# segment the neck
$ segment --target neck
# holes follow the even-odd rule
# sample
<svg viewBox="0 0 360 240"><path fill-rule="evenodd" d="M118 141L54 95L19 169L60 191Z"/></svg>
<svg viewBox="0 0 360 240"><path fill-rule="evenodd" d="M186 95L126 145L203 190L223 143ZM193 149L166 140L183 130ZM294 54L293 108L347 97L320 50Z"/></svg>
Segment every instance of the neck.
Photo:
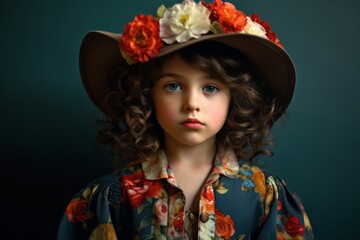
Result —
<svg viewBox="0 0 360 240"><path fill-rule="evenodd" d="M168 160L171 165L175 165L179 164L186 165L194 167L200 167L206 164L206 165L210 164L212 165L214 157L217 151L215 142L215 138L201 144L195 145L188 145L180 144L169 139L165 139L164 150Z"/></svg>

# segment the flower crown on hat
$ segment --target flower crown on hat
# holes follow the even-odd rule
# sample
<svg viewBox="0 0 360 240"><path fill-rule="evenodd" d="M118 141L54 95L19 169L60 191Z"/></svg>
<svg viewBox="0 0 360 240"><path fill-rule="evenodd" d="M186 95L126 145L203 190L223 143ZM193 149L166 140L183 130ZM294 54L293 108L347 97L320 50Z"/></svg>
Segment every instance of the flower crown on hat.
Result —
<svg viewBox="0 0 360 240"><path fill-rule="evenodd" d="M136 16L134 20L126 24L119 42L119 48L125 60L130 64L138 62L142 63L150 61L150 59L156 57L160 52L164 45L169 44L185 42L193 38L198 38L205 34L221 34L242 33L256 35L267 39L273 42L279 46L283 47L275 33L271 32L271 28L268 22L260 20L259 16L255 13L248 17L241 11L236 9L232 3L216 0L212 3L206 3L203 1L197 3L192 0L185 0L181 3L176 4L167 9L163 4L159 7L155 16L146 15L140 14Z"/></svg>

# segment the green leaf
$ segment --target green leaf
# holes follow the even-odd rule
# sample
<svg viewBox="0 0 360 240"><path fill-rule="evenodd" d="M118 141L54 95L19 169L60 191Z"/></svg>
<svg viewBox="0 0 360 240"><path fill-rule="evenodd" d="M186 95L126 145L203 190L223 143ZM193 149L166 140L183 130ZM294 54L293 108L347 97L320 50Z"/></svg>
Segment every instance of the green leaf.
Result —
<svg viewBox="0 0 360 240"><path fill-rule="evenodd" d="M219 194L224 194L229 191L228 190L227 188L226 188L222 185L221 185L217 187L216 190Z"/></svg>
<svg viewBox="0 0 360 240"><path fill-rule="evenodd" d="M239 235L237 238L237 240L245 240L245 235Z"/></svg>
<svg viewBox="0 0 360 240"><path fill-rule="evenodd" d="M162 4L157 10L155 17L157 19L161 19L163 17L166 10L166 7Z"/></svg>
<svg viewBox="0 0 360 240"><path fill-rule="evenodd" d="M125 53L121 48L120 51L123 57L129 65L131 65L135 63L134 59L130 56Z"/></svg>
<svg viewBox="0 0 360 240"><path fill-rule="evenodd" d="M142 205L138 207L137 208L137 214L139 215L143 210L143 205Z"/></svg>
<svg viewBox="0 0 360 240"><path fill-rule="evenodd" d="M213 21L210 27L210 31L215 34L222 34L223 32L222 28L219 22L215 21Z"/></svg>
<svg viewBox="0 0 360 240"><path fill-rule="evenodd" d="M146 217L141 220L139 228L140 230L148 226L149 225L150 225L152 218L152 216L148 216Z"/></svg>

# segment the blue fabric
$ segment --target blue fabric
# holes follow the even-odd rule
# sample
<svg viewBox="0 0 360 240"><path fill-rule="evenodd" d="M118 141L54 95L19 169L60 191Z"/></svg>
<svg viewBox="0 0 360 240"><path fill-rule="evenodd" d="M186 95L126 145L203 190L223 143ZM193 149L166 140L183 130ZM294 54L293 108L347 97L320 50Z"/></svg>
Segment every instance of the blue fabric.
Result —
<svg viewBox="0 0 360 240"><path fill-rule="evenodd" d="M123 169L94 181L76 194L67 207L59 228L58 238L62 240L75 239L190 239L183 228L184 222L183 204L185 199L182 191L177 185L170 167L166 165L166 159L161 160L152 164L146 163ZM198 224L199 228L198 239L314 239L309 220L299 199L295 194L289 190L282 179L275 175L243 161L235 162L229 155L223 154L217 158L215 165L203 189L199 205L200 209Z"/></svg>

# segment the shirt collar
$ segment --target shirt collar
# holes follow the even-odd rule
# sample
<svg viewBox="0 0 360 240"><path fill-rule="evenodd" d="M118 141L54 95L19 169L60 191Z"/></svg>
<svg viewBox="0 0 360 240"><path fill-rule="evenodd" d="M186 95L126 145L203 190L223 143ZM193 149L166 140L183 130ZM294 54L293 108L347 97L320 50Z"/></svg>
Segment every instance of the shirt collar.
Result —
<svg viewBox="0 0 360 240"><path fill-rule="evenodd" d="M156 180L164 178L167 179L169 178L167 171L168 167L168 164L166 156L164 151L160 150L157 156L157 158L153 158L153 160L150 160L142 162L142 168L144 172L144 175L147 180Z"/></svg>
<svg viewBox="0 0 360 240"><path fill-rule="evenodd" d="M237 158L232 150L228 149L229 150L219 150L214 160L214 167L212 172L232 178L238 174L239 170L239 164ZM141 163L143 171L146 179L148 180L169 179L169 174L167 173L173 172L169 168L165 152L161 150L158 154L157 158L154 158L154 160L145 161Z"/></svg>
<svg viewBox="0 0 360 240"><path fill-rule="evenodd" d="M226 149L228 150L222 150L218 151L217 156L215 159L214 164L214 168L219 174L232 178L236 176L238 174L239 170L239 163L234 152L230 149Z"/></svg>

